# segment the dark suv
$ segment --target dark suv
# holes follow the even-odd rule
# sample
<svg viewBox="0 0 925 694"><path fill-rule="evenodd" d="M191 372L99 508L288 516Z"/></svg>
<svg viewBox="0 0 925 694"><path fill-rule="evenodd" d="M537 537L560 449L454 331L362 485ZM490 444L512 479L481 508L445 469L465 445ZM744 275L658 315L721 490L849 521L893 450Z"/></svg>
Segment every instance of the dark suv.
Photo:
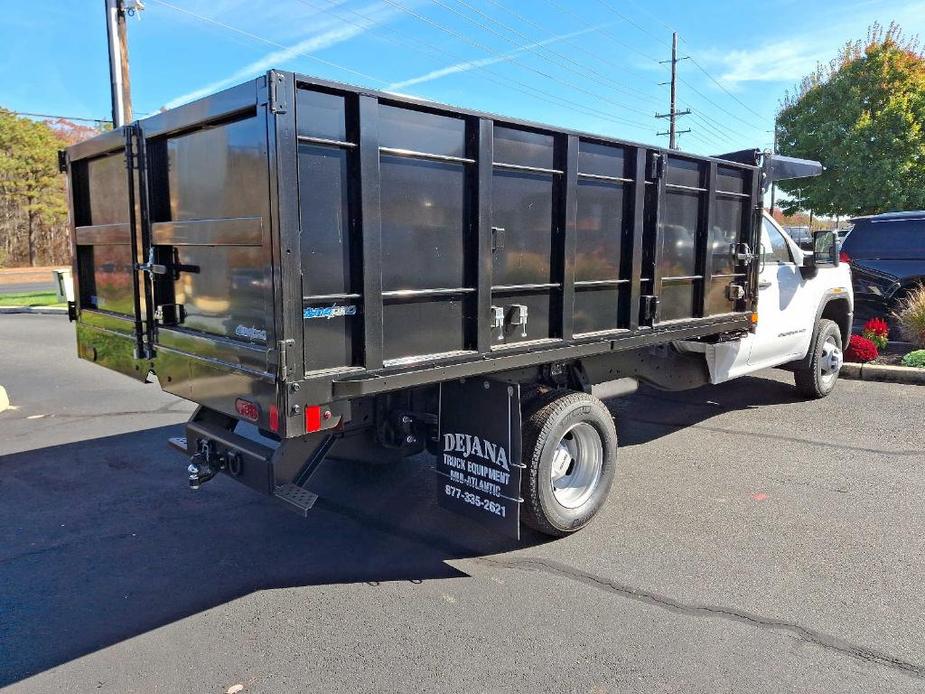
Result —
<svg viewBox="0 0 925 694"><path fill-rule="evenodd" d="M840 261L850 263L852 272L856 317L867 318L876 315L887 317L897 306L898 300L918 284L925 283L925 211L887 213L855 219L853 228L845 239L841 248Z"/></svg>

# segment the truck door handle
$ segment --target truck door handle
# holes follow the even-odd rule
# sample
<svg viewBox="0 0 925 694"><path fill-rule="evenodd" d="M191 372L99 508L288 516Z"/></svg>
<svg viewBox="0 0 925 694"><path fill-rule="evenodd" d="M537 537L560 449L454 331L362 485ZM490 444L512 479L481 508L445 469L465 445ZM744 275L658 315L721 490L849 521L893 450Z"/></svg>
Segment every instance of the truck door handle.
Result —
<svg viewBox="0 0 925 694"><path fill-rule="evenodd" d="M772 283L770 280L760 280L758 283L758 288L760 289L764 289L770 287Z"/></svg>

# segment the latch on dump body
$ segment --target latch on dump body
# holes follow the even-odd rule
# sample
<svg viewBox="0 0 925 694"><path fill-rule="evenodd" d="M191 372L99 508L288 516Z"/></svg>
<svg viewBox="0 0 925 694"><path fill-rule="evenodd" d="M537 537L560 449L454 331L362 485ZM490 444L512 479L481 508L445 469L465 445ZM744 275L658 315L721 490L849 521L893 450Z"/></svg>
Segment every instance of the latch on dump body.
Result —
<svg viewBox="0 0 925 694"><path fill-rule="evenodd" d="M512 328L521 327L521 337L527 338L527 324L529 311L527 306L523 304L513 304L509 306L507 312L503 306L491 306L491 329L499 331L497 339L501 342L505 337L505 327L509 326Z"/></svg>

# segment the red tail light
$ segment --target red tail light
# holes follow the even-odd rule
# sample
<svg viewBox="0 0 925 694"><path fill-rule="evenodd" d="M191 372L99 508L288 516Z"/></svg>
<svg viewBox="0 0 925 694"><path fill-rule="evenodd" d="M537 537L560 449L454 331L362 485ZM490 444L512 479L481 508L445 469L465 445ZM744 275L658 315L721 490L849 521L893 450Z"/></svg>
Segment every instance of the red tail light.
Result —
<svg viewBox="0 0 925 694"><path fill-rule="evenodd" d="M321 406L307 406L305 409L305 419L306 431L310 433L319 431L321 428Z"/></svg>
<svg viewBox="0 0 925 694"><path fill-rule="evenodd" d="M851 260L850 256L845 252L847 251L841 250L839 254L839 262L842 263L850 264Z"/></svg>
<svg viewBox="0 0 925 694"><path fill-rule="evenodd" d="M268 420L269 418L269 427L272 432L279 432L279 411L277 405L271 405L269 409Z"/></svg>
<svg viewBox="0 0 925 694"><path fill-rule="evenodd" d="M245 419L252 422L256 422L259 418L259 407L254 403L240 398L235 401L235 407L238 414Z"/></svg>

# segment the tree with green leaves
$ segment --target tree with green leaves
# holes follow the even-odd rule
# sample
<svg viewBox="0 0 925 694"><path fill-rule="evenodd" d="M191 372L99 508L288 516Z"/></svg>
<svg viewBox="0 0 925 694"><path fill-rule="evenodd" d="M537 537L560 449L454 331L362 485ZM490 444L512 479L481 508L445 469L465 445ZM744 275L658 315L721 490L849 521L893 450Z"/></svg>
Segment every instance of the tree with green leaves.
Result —
<svg viewBox="0 0 925 694"><path fill-rule="evenodd" d="M782 182L779 187L791 196L781 205L788 214L803 208L830 216L871 214L895 210L925 209L925 56L916 39L906 39L895 22L885 29L876 24L870 27L866 41L848 42L833 60L805 78L794 92L785 95L777 119L778 151L785 155L818 160L826 167L820 177Z"/></svg>

